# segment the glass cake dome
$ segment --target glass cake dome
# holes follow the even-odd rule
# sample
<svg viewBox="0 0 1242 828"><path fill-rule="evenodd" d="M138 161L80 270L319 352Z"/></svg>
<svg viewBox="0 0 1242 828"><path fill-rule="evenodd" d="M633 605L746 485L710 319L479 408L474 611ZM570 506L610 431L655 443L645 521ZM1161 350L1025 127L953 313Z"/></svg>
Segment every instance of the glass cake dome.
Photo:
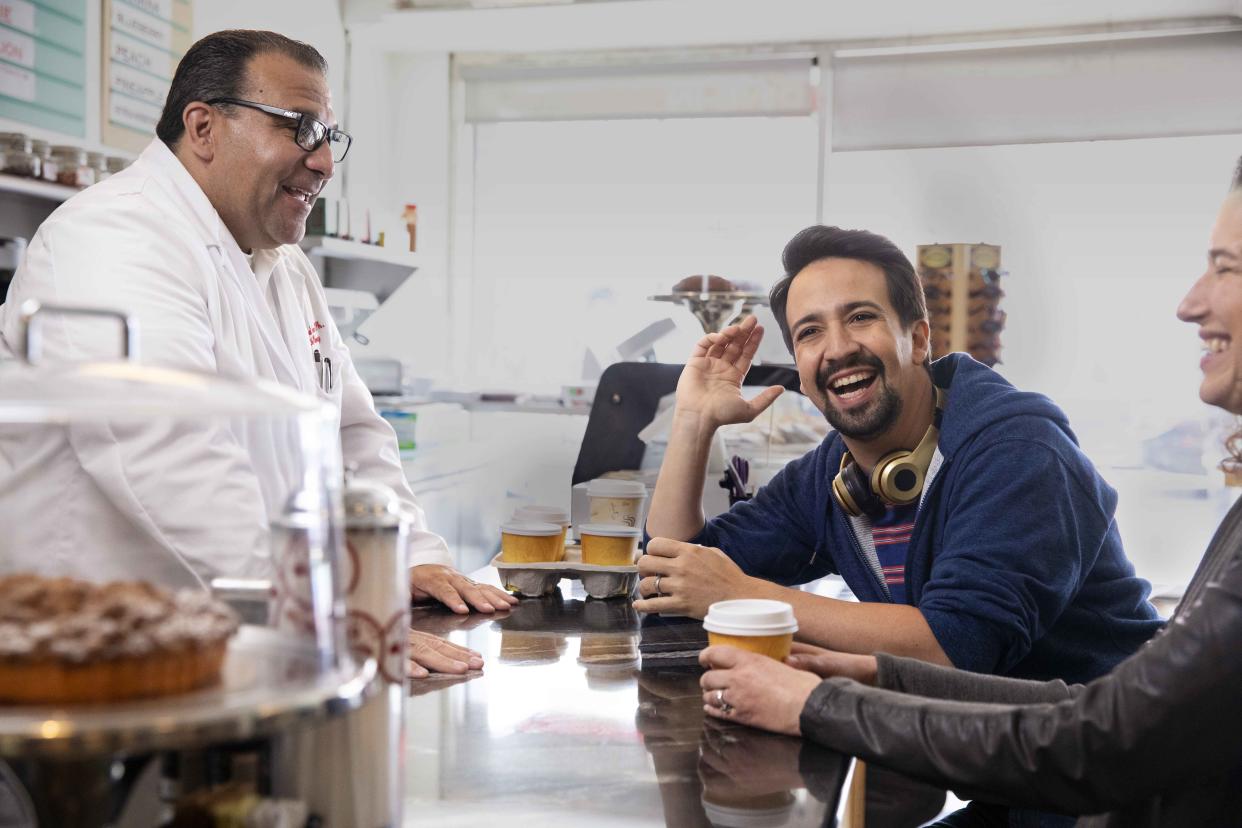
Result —
<svg viewBox="0 0 1242 828"><path fill-rule="evenodd" d="M269 623L313 640L325 661L334 661L343 650L338 565L343 550L339 429L333 405L275 383L144 363L137 359L137 324L119 312L29 302L21 308L21 342L0 342L0 576L23 572L96 581L143 580L171 588L208 587L219 580L265 584ZM113 326L120 334L122 360L78 359L81 332L89 326Z"/></svg>

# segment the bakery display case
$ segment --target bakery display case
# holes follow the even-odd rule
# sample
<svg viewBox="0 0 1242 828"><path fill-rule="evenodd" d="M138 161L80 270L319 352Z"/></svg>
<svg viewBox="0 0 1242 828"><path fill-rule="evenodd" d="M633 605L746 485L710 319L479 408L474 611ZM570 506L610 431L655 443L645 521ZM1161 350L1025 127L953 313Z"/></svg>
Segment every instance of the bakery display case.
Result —
<svg viewBox="0 0 1242 828"><path fill-rule="evenodd" d="M110 826L203 824L194 815L267 814L258 824L307 824L308 819L371 828L399 824L400 696L389 689L403 685L408 592L403 592L405 527L391 491L343 480L334 407L284 386L208 372L177 370L139 361L138 322L116 311L31 304L23 305L21 334L0 366L0 686L0 825ZM75 358L113 349L114 359Z"/></svg>
<svg viewBox="0 0 1242 828"><path fill-rule="evenodd" d="M980 244L934 244L918 246L918 273L925 292L931 332L931 346L933 359L950 352L966 352L985 365L993 366L1001 362L1001 336L1006 320L1006 312L999 307L1004 294L1002 289L1001 250L998 245Z"/></svg>

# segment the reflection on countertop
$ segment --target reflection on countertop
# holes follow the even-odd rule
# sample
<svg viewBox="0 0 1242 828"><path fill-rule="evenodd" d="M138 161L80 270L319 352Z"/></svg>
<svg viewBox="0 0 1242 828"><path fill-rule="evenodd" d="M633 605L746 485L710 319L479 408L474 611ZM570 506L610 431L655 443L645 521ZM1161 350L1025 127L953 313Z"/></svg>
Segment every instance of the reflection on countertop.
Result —
<svg viewBox="0 0 1242 828"><path fill-rule="evenodd" d="M597 600L583 597L579 583L566 581L548 597L525 600L502 617L471 616L449 622L445 611L421 608L414 611L414 627L443 633L483 653L486 663L481 675L415 682L406 712L406 824L475 825L500 817L513 824L633 826L805 826L831 824L849 759L800 741L704 719L697 668L638 669L639 618L627 599Z"/></svg>

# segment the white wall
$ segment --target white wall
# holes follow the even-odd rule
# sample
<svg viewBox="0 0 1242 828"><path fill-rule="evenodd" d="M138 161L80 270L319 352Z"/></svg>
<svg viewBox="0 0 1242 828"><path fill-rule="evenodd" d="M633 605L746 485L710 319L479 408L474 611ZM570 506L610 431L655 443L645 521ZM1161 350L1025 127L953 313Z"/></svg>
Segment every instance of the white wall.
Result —
<svg viewBox="0 0 1242 828"><path fill-rule="evenodd" d="M448 277L449 260L451 132L451 83L449 54L390 55L365 48L353 48L351 58L351 96L348 127L356 140L345 170L346 192L351 204L398 212L405 203L417 204L419 268L362 328L371 344L354 348L355 355L386 356L401 358L415 375L447 380L451 372L450 345L454 330L452 285Z"/></svg>
<svg viewBox="0 0 1242 828"><path fill-rule="evenodd" d="M1200 475L1171 475L1142 468L1142 442L1180 421L1201 421L1208 413L1197 401L1197 345L1192 330L1174 319L1172 310L1200 266L1208 229L1242 139L1233 122L1197 130L1228 135L1025 145L1021 141L1056 140L1063 132L1009 134L1005 146L828 153L824 220L888 233L910 254L917 243L989 241L1003 245L1009 318L1001 371L1019 386L1048 393L1067 410L1087 449L1122 493L1119 520L1131 555L1145 575L1158 582L1184 582L1226 500ZM738 15L695 15L708 7L700 0L634 0L630 2L522 9L401 13L353 28L355 121L359 130L372 130L379 154L355 163L358 190L431 205L427 241L446 267L398 294L376 318L367 334L395 355L440 363L431 373L459 376L438 332L460 334L474 309L453 294L468 277L473 254L469 236L450 241L449 215L472 218L450 191L449 170L469 168L473 144L452 145L447 138L461 110L451 93L450 53L618 49L696 49L709 46L907 36L913 40L948 31L992 31L1043 26L1094 25L1096 34L1134 20L1223 15L1208 25L1235 31L1242 2L1057 2L1042 4L983 4L959 0L911 11L910 3L880 2L835 20L797 0L729 4ZM956 98L953 83L923 95L939 105L921 117L1003 122L1024 100L1012 94ZM1232 70L1196 63L1194 72L1177 83L1189 95L1233 111ZM907 123L889 124L902 134L945 125L920 122L903 106ZM1089 122L1101 130L1114 114L1105 104ZM1138 134L1180 134L1184 124L1166 127L1138 129ZM1219 457L1219 445L1204 445L1205 466ZM884 48L885 44L836 43L831 48ZM896 58L896 76L920 63ZM1049 119L1081 116L1056 106ZM565 66L574 56L544 55ZM1080 54L1091 55L1101 48L1087 42ZM822 60L830 91L832 67ZM1133 134L1121 129L1091 136ZM1041 101L1059 100L1044 90Z"/></svg>
<svg viewBox="0 0 1242 828"><path fill-rule="evenodd" d="M1203 270L1210 228L1242 147L1242 135L845 153L834 155L825 221L890 235L913 259L916 244L982 241L1002 245L1006 319L1000 372L1019 387L1048 394L1067 414L1087 453L1121 495L1117 519L1130 557L1144 576L1161 584L1185 583L1230 499L1220 495L1221 477L1212 467L1225 455L1218 440L1205 439L1200 456L1208 475L1159 473L1144 464L1143 444L1179 424L1208 422L1218 413L1198 401L1200 344L1194 327L1176 320L1175 306Z"/></svg>
<svg viewBox="0 0 1242 828"><path fill-rule="evenodd" d="M243 28L271 30L310 44L319 50L329 62L334 99L343 101L346 48L344 28L337 0L194 0L193 32L195 39L218 30Z"/></svg>
<svg viewBox="0 0 1242 828"><path fill-rule="evenodd" d="M552 4L527 7L405 11L393 12L374 22L350 26L376 47L407 51L525 53L581 50L640 49L878 39L904 39L953 34L1092 26L1106 28L1135 22L1179 18L1224 16L1238 13L1238 0L1042 0L1038 2L996 2L992 0L939 0L933 3L890 0L845 3L822 0L627 0L623 2Z"/></svg>

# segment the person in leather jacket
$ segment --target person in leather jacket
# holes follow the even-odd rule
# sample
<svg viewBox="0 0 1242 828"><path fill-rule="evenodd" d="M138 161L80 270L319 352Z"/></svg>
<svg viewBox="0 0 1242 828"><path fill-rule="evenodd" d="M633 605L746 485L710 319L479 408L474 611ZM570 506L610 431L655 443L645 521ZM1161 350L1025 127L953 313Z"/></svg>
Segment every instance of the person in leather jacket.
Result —
<svg viewBox="0 0 1242 828"><path fill-rule="evenodd" d="M1154 638L1108 674L1085 685L1017 680L966 672L887 655L861 656L799 646L785 665L728 647L710 647L702 652L704 704L709 715L803 737L866 760L953 789L965 797L1079 815L1078 826L1242 826L1242 644L1242 500L1223 520L1170 623ZM1178 307L1177 317L1196 326L1204 345L1200 399L1235 414L1242 414L1242 163L1213 228L1207 266ZM1242 468L1242 434L1230 439L1226 470Z"/></svg>

